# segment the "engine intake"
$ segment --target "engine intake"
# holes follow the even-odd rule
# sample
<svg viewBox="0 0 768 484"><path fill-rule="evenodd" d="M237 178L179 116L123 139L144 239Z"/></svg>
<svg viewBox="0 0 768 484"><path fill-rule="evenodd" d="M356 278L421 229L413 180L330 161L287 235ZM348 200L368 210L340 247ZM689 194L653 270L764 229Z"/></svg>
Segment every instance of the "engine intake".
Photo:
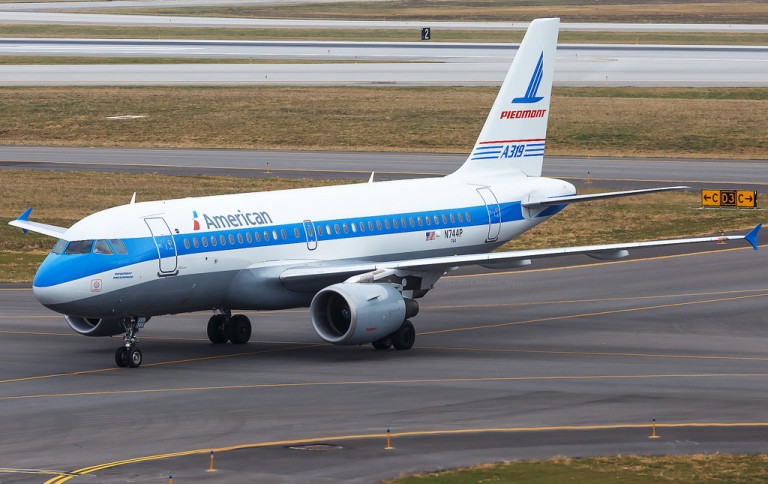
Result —
<svg viewBox="0 0 768 484"><path fill-rule="evenodd" d="M418 304L412 300L406 300L391 284L376 284L339 283L330 286L317 293L311 302L310 313L314 329L323 340L332 344L347 345L355 345L369 343L383 338L400 328L406 318L413 316L418 312Z"/></svg>
<svg viewBox="0 0 768 484"><path fill-rule="evenodd" d="M76 332L82 335L95 337L110 336L124 333L125 329L119 319L111 319L89 318L66 315L65 318L69 326Z"/></svg>

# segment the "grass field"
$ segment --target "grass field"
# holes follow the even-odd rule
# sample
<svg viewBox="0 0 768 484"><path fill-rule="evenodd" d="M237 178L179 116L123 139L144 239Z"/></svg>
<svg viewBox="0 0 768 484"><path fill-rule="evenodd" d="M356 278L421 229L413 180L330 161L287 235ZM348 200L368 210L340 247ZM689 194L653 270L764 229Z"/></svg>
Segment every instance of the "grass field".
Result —
<svg viewBox="0 0 768 484"><path fill-rule="evenodd" d="M31 220L67 227L87 215L103 209L127 203L133 192L137 191L137 201L144 201L170 198L168 187L173 187L173 197L178 198L338 184L343 181L263 178L197 177L174 177L150 174L138 175L126 174L45 172L13 170L0 170L0 186L4 187L4 195L0 200L0 282L29 282L39 264L56 241L51 238L32 233L26 234L6 224L29 207L34 207ZM764 219L765 212L761 210L722 211L718 210L699 210L699 195L687 193L669 193L574 205L556 217L509 244L505 249L517 249L634 241L716 233L721 230L730 231L750 228Z"/></svg>
<svg viewBox="0 0 768 484"><path fill-rule="evenodd" d="M169 28L147 27L43 25L0 25L0 37L55 38L112 38L232 40L245 41L249 40L358 41L420 42L420 28L387 30L361 29L256 29L234 28ZM675 33L587 32L576 32L560 31L559 38L560 43L607 43L652 44L719 45L768 45L768 34L754 33ZM524 35L524 31L469 31L432 29L432 42L496 42L519 43Z"/></svg>
<svg viewBox="0 0 768 484"><path fill-rule="evenodd" d="M758 1L714 0L707 1L653 0L646 2L619 0L600 1L599 9L594 2L583 0L531 0L523 2L511 2L507 0L393 0L373 3L367 2L350 2L296 5L264 5L161 8L110 10L111 13L229 17L268 18L340 19L349 20L403 20L524 21L540 17L559 17L566 22L605 22L744 23L755 24L768 22L768 8L764 2Z"/></svg>
<svg viewBox="0 0 768 484"><path fill-rule="evenodd" d="M617 483L641 484L648 483L719 483L723 482L754 483L765 483L768 479L768 455L755 455L699 454L690 456L657 456L649 457L627 456L573 459L560 457L542 461L516 462L494 465L478 466L470 469L400 478L389 482L399 484L462 484L491 482L560 483L571 482L600 484Z"/></svg>
<svg viewBox="0 0 768 484"><path fill-rule="evenodd" d="M0 88L0 144L18 144L147 147L173 147L466 152L471 148L496 94L498 88L394 87L203 87L63 88ZM591 155L756 158L765 158L768 150L765 128L768 124L768 88L696 89L654 88L560 88L554 90L546 154L562 154ZM131 120L107 120L109 116L134 114L145 117Z"/></svg>

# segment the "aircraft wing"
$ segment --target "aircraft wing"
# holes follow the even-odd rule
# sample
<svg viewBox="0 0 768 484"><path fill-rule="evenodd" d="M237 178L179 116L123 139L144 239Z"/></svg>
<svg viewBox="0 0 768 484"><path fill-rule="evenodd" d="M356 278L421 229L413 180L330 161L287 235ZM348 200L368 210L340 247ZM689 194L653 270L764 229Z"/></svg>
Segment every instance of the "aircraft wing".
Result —
<svg viewBox="0 0 768 484"><path fill-rule="evenodd" d="M45 224L34 222L30 222L28 218L33 208L29 208L21 215L16 219L10 222L9 225L21 228L25 232L30 231L57 238L63 238L64 234L67 230L66 228Z"/></svg>
<svg viewBox="0 0 768 484"><path fill-rule="evenodd" d="M617 259L627 256L630 249L714 242L722 242L728 240L746 240L754 249L758 250L757 234L763 224L759 224L746 235L728 236L716 236L629 243L583 246L462 255L382 262L357 261L349 263L334 263L296 266L281 272L280 280L289 287L317 287L317 283L330 284L344 280L351 282L371 282L378 279L378 274L387 275L394 271L411 272L444 271L460 266L477 265L496 266L500 268L524 265L534 259L579 254L583 254L599 259Z"/></svg>
<svg viewBox="0 0 768 484"><path fill-rule="evenodd" d="M615 259L625 257L630 249L713 242L718 242L743 239L750 243L754 249L758 251L757 233L763 224L759 224L745 236L720 236L627 243L530 250L504 252L418 259L379 264L379 267L404 270L423 270L440 266L453 267L480 264L492 264L506 262L522 261L543 258L577 254L584 254L600 259Z"/></svg>

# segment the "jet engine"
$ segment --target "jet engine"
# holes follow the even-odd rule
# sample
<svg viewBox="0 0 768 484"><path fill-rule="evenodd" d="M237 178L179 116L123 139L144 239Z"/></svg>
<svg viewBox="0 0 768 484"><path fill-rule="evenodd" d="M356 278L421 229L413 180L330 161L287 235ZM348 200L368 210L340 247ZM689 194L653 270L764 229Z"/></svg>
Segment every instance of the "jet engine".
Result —
<svg viewBox="0 0 768 484"><path fill-rule="evenodd" d="M68 324L73 330L82 335L95 337L110 336L125 333L125 329L120 320L116 319L86 318L87 317L65 315L65 318Z"/></svg>
<svg viewBox="0 0 768 484"><path fill-rule="evenodd" d="M317 293L313 299L310 308L311 319L316 332L326 342L343 345L354 345L370 343L382 339L399 329L407 318L415 316L418 312L418 304L414 300L404 298L396 288L390 284L368 283L339 283L330 286Z"/></svg>

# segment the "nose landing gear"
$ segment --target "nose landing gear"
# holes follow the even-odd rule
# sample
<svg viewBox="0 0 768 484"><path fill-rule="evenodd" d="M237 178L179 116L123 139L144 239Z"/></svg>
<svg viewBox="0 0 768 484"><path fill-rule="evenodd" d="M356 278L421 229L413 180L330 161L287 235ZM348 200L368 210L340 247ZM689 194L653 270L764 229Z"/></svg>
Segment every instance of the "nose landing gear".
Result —
<svg viewBox="0 0 768 484"><path fill-rule="evenodd" d="M143 354L137 346L138 341L137 334L147 321L145 317L139 318L130 318L123 321L122 323L125 329L125 332L123 337L124 345L118 348L115 353L115 361L118 367L127 367L136 368L140 366L143 360Z"/></svg>

